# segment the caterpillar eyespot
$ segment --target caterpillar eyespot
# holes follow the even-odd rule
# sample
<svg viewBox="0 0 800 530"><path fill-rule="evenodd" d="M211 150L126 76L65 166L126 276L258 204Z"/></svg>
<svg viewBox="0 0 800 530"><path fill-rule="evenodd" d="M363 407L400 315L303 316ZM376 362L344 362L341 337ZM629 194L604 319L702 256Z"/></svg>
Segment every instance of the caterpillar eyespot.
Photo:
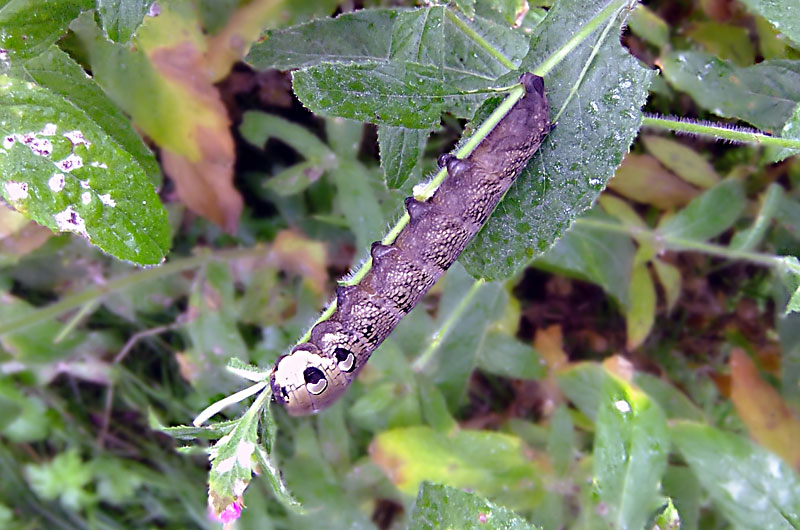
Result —
<svg viewBox="0 0 800 530"><path fill-rule="evenodd" d="M338 362L337 366L341 371L346 373L351 372L355 369L356 364L354 354L350 351L346 349L342 348L338 348L333 352Z"/></svg>
<svg viewBox="0 0 800 530"><path fill-rule="evenodd" d="M308 367L304 370L303 374L307 389L312 395L317 395L323 392L327 386L327 380L321 370L315 367Z"/></svg>
<svg viewBox="0 0 800 530"><path fill-rule="evenodd" d="M484 224L509 187L527 164L551 128L543 78L527 73L520 80L526 92L467 158L460 159L450 154L439 156L439 167L446 168L448 176L428 200L421 201L409 196L404 202L410 220L390 245L375 242L371 248L372 267L356 285L342 286L337 289L336 308L330 316L313 327L308 341L295 346L290 353L278 359L269 378L274 398L293 415L311 414L329 406L344 393L374 351L458 257L468 243Z"/></svg>

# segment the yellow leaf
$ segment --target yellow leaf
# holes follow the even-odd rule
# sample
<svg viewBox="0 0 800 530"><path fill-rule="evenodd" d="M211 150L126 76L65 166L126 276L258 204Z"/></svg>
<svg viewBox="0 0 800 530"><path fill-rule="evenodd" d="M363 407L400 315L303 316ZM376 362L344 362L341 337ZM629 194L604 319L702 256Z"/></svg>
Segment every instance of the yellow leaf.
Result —
<svg viewBox="0 0 800 530"><path fill-rule="evenodd" d="M609 182L609 187L617 193L638 202L652 205L662 209L669 209L686 204L699 193L699 190L690 185L667 170L654 158L648 155L628 154L614 176Z"/></svg>
<svg viewBox="0 0 800 530"><path fill-rule="evenodd" d="M730 357L731 379L731 398L739 415L753 438L761 445L780 456L796 469L800 471L800 422L773 387L761 378L753 361L740 349L735 349Z"/></svg>
<svg viewBox="0 0 800 530"><path fill-rule="evenodd" d="M635 261L631 278L629 293L629 308L626 313L627 341L627 349L633 349L639 346L648 336L654 322L656 297L655 288L647 264Z"/></svg>

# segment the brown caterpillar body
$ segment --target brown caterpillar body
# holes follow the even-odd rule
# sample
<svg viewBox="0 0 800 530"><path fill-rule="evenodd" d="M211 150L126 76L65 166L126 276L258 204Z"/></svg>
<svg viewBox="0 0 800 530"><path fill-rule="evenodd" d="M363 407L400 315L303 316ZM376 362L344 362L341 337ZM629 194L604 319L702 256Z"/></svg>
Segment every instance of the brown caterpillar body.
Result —
<svg viewBox="0 0 800 530"><path fill-rule="evenodd" d="M390 246L376 242L371 246L372 268L357 285L338 287L337 292L337 308L330 318L315 325L311 331L309 342L298 344L291 353L278 359L270 378L274 397L293 415L310 414L330 405L344 392L373 352L387 337L398 323L419 301L438 279L456 260L472 237L479 231L509 187L527 164L550 129L549 110L542 77L524 73L520 79L527 92L467 158L459 159L451 155L440 156L440 164L447 167L448 176L429 200L422 202L410 197L404 201L410 220Z"/></svg>

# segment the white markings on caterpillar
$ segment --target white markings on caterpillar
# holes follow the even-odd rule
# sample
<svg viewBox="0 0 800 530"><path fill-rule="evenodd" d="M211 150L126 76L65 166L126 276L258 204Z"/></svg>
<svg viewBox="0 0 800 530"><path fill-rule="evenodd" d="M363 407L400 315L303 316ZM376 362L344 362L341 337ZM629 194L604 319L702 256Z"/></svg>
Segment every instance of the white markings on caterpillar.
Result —
<svg viewBox="0 0 800 530"><path fill-rule="evenodd" d="M87 237L88 235L84 221L78 213L74 210L72 206L68 206L66 209L54 216L57 225L60 231L75 232Z"/></svg>
<svg viewBox="0 0 800 530"><path fill-rule="evenodd" d="M105 169L109 168L108 167L105 163L94 161L90 163L90 166L97 168Z"/></svg>
<svg viewBox="0 0 800 530"><path fill-rule="evenodd" d="M47 123L40 132L39 134L43 135L44 136L52 136L56 134L57 126L56 124L51 123Z"/></svg>
<svg viewBox="0 0 800 530"><path fill-rule="evenodd" d="M59 192L64 189L65 181L65 175L61 173L54 173L48 181L48 185L52 192Z"/></svg>
<svg viewBox="0 0 800 530"><path fill-rule="evenodd" d="M92 195L91 193L87 191L88 192L83 192L81 196L81 200L84 205L88 205L91 201Z"/></svg>
<svg viewBox="0 0 800 530"><path fill-rule="evenodd" d="M16 141L13 135L9 135L9 136L4 137L2 144L3 148L7 150L11 149Z"/></svg>
<svg viewBox="0 0 800 530"><path fill-rule="evenodd" d="M12 202L17 202L26 199L28 196L28 184L24 182L9 181L5 183L5 188L8 199Z"/></svg>
<svg viewBox="0 0 800 530"><path fill-rule="evenodd" d="M83 160L79 155L71 154L64 159L56 163L57 167L65 172L70 172L75 169L83 167Z"/></svg>

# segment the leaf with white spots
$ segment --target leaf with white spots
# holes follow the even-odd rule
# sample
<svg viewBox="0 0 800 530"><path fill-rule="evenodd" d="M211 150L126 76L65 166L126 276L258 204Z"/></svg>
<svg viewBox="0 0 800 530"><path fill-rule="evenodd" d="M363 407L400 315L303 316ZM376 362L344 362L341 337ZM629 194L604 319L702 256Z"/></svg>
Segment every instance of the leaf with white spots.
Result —
<svg viewBox="0 0 800 530"><path fill-rule="evenodd" d="M0 137L2 141L0 152L0 193L15 209L54 231L73 232L85 237L93 244L118 258L141 264L156 264L162 261L170 242L166 213L147 174L152 170L139 154L126 149L127 143L118 141L119 133L110 129L114 122L95 118L95 114L64 92L13 77L0 76Z"/></svg>
<svg viewBox="0 0 800 530"><path fill-rule="evenodd" d="M696 476L733 527L745 529L760 529L771 530L800 528L800 477L784 460L740 436L724 432L709 426L682 420L671 427L672 439Z"/></svg>
<svg viewBox="0 0 800 530"><path fill-rule="evenodd" d="M209 494L208 501L211 511L219 521L226 524L231 523L239 518L243 505L243 494L252 479L254 473L263 474L279 500L287 507L296 511L301 511L300 505L291 497L281 479L279 471L271 459L271 452L274 441L276 429L270 411L266 409L271 395L268 389L261 392L245 414L235 422L235 427L218 441L210 450L211 469L209 475ZM259 442L259 427L260 423L266 439L262 440L263 446Z"/></svg>

